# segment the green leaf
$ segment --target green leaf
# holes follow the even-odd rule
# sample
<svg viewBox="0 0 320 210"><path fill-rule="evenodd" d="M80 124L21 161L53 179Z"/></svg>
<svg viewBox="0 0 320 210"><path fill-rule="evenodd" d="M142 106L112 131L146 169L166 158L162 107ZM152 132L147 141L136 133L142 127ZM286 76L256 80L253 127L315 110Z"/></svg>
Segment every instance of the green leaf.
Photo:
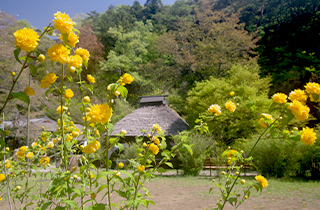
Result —
<svg viewBox="0 0 320 210"><path fill-rule="evenodd" d="M70 75L67 75L68 80L71 82L73 81L73 77L69 74Z"/></svg>
<svg viewBox="0 0 320 210"><path fill-rule="evenodd" d="M187 144L181 144L191 153L189 154L193 155L193 152L191 146Z"/></svg>
<svg viewBox="0 0 320 210"><path fill-rule="evenodd" d="M317 94L312 94L312 99L313 97L314 101L318 101L319 97L319 95Z"/></svg>
<svg viewBox="0 0 320 210"><path fill-rule="evenodd" d="M4 148L6 144L4 140L2 139L0 139L0 150L4 150L2 149ZM2 135L4 135L3 133ZM5 133L5 132L4 131L4 133Z"/></svg>
<svg viewBox="0 0 320 210"><path fill-rule="evenodd" d="M49 202L48 202L44 204L41 206L41 210L44 210L48 208L52 203L52 201L51 201Z"/></svg>
<svg viewBox="0 0 320 210"><path fill-rule="evenodd" d="M85 87L88 88L88 89L93 95L93 85L90 84L86 84Z"/></svg>
<svg viewBox="0 0 320 210"><path fill-rule="evenodd" d="M173 168L173 164L170 162L165 162L165 164L172 168Z"/></svg>
<svg viewBox="0 0 320 210"><path fill-rule="evenodd" d="M19 58L19 55L21 51L21 48L16 48L14 51L14 56L17 61L22 64Z"/></svg>
<svg viewBox="0 0 320 210"><path fill-rule="evenodd" d="M10 94L10 98L11 97L15 99L19 99L27 103L28 104L30 103L30 99L28 95L24 92L13 92Z"/></svg>
<svg viewBox="0 0 320 210"><path fill-rule="evenodd" d="M97 204L95 204L92 206L84 208L87 210L103 210L107 209L106 206L108 204L95 203Z"/></svg>
<svg viewBox="0 0 320 210"><path fill-rule="evenodd" d="M35 76L37 73L37 67L33 65L30 65L29 68L32 76Z"/></svg>
<svg viewBox="0 0 320 210"><path fill-rule="evenodd" d="M62 202L69 205L73 207L73 209L79 209L77 205L77 202L73 200L63 200Z"/></svg>
<svg viewBox="0 0 320 210"><path fill-rule="evenodd" d="M62 34L63 40L63 41L65 44L68 43L68 34Z"/></svg>
<svg viewBox="0 0 320 210"><path fill-rule="evenodd" d="M229 203L233 206L235 206L237 203L237 198L232 197L228 199ZM233 203L234 203L234 204L233 205Z"/></svg>
<svg viewBox="0 0 320 210"><path fill-rule="evenodd" d="M124 86L120 85L118 88L118 90L123 98L126 98L128 93L128 91Z"/></svg>
<svg viewBox="0 0 320 210"><path fill-rule="evenodd" d="M157 172L161 173L165 173L166 171L167 170L162 167L159 167L157 170Z"/></svg>
<svg viewBox="0 0 320 210"><path fill-rule="evenodd" d="M54 90L55 90L55 88L51 88L49 89L45 92L46 99L47 97L48 99L48 94Z"/></svg>
<svg viewBox="0 0 320 210"><path fill-rule="evenodd" d="M292 113L289 109L285 109L284 112L284 114L281 121L281 127L284 128L293 118L294 120L294 115Z"/></svg>

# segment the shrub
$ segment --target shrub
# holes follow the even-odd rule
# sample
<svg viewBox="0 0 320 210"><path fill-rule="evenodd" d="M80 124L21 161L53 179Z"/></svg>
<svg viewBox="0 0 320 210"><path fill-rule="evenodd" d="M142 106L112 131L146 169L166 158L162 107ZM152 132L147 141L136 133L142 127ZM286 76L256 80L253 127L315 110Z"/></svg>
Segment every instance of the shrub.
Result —
<svg viewBox="0 0 320 210"><path fill-rule="evenodd" d="M209 136L205 135L201 135L196 133L191 134L186 132L180 136L175 137L174 140L176 144L180 142L182 137L183 138L187 138L186 141L187 144L192 145L192 149L193 153L194 154L190 155L189 151L185 150L184 152L179 153L179 154L178 158L181 163L181 166L185 175L188 175L197 176L203 168L205 159L207 158L212 148L212 140Z"/></svg>

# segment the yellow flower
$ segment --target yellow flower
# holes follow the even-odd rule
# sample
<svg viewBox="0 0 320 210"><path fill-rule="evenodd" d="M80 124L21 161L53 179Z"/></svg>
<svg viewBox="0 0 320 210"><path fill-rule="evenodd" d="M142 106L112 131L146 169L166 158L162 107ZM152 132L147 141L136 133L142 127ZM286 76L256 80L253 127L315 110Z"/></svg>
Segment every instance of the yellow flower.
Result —
<svg viewBox="0 0 320 210"><path fill-rule="evenodd" d="M66 90L64 95L66 99L69 99L73 97L74 95L73 91L70 89L68 89Z"/></svg>
<svg viewBox="0 0 320 210"><path fill-rule="evenodd" d="M90 154L94 153L94 152L100 148L100 142L96 140L95 140L91 142L86 146L84 148L82 151L83 153Z"/></svg>
<svg viewBox="0 0 320 210"><path fill-rule="evenodd" d="M77 48L75 52L76 55L80 55L81 56L83 60L88 61L88 60L90 56L89 51L85 49L81 48Z"/></svg>
<svg viewBox="0 0 320 210"><path fill-rule="evenodd" d="M66 139L67 142L71 141L73 138L73 136L72 135L68 135Z"/></svg>
<svg viewBox="0 0 320 210"><path fill-rule="evenodd" d="M124 167L124 163L120 162L118 165L118 169L119 167L120 169Z"/></svg>
<svg viewBox="0 0 320 210"><path fill-rule="evenodd" d="M145 166L143 165L139 165L138 168L139 173L140 172L144 172L145 168Z"/></svg>
<svg viewBox="0 0 320 210"><path fill-rule="evenodd" d="M37 47L39 39L39 35L33 30L29 28L24 28L17 31L13 34L16 39L14 44L18 47L27 52L29 52L33 50Z"/></svg>
<svg viewBox="0 0 320 210"><path fill-rule="evenodd" d="M0 195L0 200L1 202L2 198Z"/></svg>
<svg viewBox="0 0 320 210"><path fill-rule="evenodd" d="M77 70L76 69L74 66L70 66L69 69L70 72L73 73Z"/></svg>
<svg viewBox="0 0 320 210"><path fill-rule="evenodd" d="M49 164L50 160L50 158L48 157L42 157L39 161L39 163L43 166L47 166Z"/></svg>
<svg viewBox="0 0 320 210"><path fill-rule="evenodd" d="M44 62L45 60L45 56L42 54L41 53L38 57L38 59L40 62Z"/></svg>
<svg viewBox="0 0 320 210"><path fill-rule="evenodd" d="M0 174L0 181L1 183L4 179L5 180L6 177L5 174Z"/></svg>
<svg viewBox="0 0 320 210"><path fill-rule="evenodd" d="M72 131L72 135L73 137L77 137L81 134L77 131Z"/></svg>
<svg viewBox="0 0 320 210"><path fill-rule="evenodd" d="M72 47L75 47L75 43L76 45L79 41L79 38L78 37L74 32L70 32L68 35L68 42L66 44ZM63 38L62 34L60 37L60 38L63 42L64 41Z"/></svg>
<svg viewBox="0 0 320 210"><path fill-rule="evenodd" d="M220 113L221 115L221 107L217 104L213 104L215 105L211 105L208 110L211 114L215 113L219 115Z"/></svg>
<svg viewBox="0 0 320 210"><path fill-rule="evenodd" d="M72 55L74 56L70 56L68 62L69 69L72 67L79 68L81 67L83 59L82 59L80 55ZM74 71L72 72L71 70L72 74Z"/></svg>
<svg viewBox="0 0 320 210"><path fill-rule="evenodd" d="M90 174L90 178L93 179L94 178L94 174Z"/></svg>
<svg viewBox="0 0 320 210"><path fill-rule="evenodd" d="M235 104L231 101L227 101L229 102L226 102L225 106L227 110L228 109L230 112L234 112L236 108Z"/></svg>
<svg viewBox="0 0 320 210"><path fill-rule="evenodd" d="M94 132L97 137L101 137L100 136L99 130L95 130Z"/></svg>
<svg viewBox="0 0 320 210"><path fill-rule="evenodd" d="M264 121L266 120L272 120L273 121L272 115L263 113L261 115L260 124L262 127L267 128L269 124Z"/></svg>
<svg viewBox="0 0 320 210"><path fill-rule="evenodd" d="M159 151L159 150L158 146L153 143L151 144L150 145L148 149L150 151L155 155L157 155Z"/></svg>
<svg viewBox="0 0 320 210"><path fill-rule="evenodd" d="M311 128L305 127L307 128L303 128L301 136L301 139L300 139L302 143L306 145L310 145L312 146L316 139L316 134L313 130L313 128Z"/></svg>
<svg viewBox="0 0 320 210"><path fill-rule="evenodd" d="M19 151L24 152L26 152L28 148L27 146L21 146L19 150Z"/></svg>
<svg viewBox="0 0 320 210"><path fill-rule="evenodd" d="M33 142L31 146L34 147L39 145L35 142Z"/></svg>
<svg viewBox="0 0 320 210"><path fill-rule="evenodd" d="M94 84L95 82L95 78L93 77L89 74L87 75L87 79L89 82Z"/></svg>
<svg viewBox="0 0 320 210"><path fill-rule="evenodd" d="M42 88L46 88L50 87L50 85L54 83L58 77L57 77L55 73L50 73L44 77L41 81L41 83L40 87Z"/></svg>
<svg viewBox="0 0 320 210"><path fill-rule="evenodd" d="M120 133L124 135L128 134L127 133L127 131L123 129L121 129Z"/></svg>
<svg viewBox="0 0 320 210"><path fill-rule="evenodd" d="M60 45L56 44L49 48L48 51L48 56L50 60L54 62L58 62L62 64L64 64L68 61L68 57L70 53L70 50L61 43Z"/></svg>
<svg viewBox="0 0 320 210"><path fill-rule="evenodd" d="M24 91L28 96L36 95L35 94L35 93L34 89L29 86L27 86Z"/></svg>
<svg viewBox="0 0 320 210"><path fill-rule="evenodd" d="M32 152L28 152L26 156L29 160L30 159L34 156L34 153Z"/></svg>
<svg viewBox="0 0 320 210"><path fill-rule="evenodd" d="M89 112L87 117L91 118L90 119L89 121L93 123L100 123L104 125L105 123L109 122L110 119L112 115L112 110L106 102L105 104L99 105L90 106L90 112Z"/></svg>
<svg viewBox="0 0 320 210"><path fill-rule="evenodd" d="M129 74L125 73L122 77L121 76L119 80L121 83L125 83L122 85L127 84L131 84L134 79L134 77L133 77Z"/></svg>
<svg viewBox="0 0 320 210"><path fill-rule="evenodd" d="M153 127L152 128L158 131L161 131L162 129L162 127L161 126L157 124L153 124Z"/></svg>
<svg viewBox="0 0 320 210"><path fill-rule="evenodd" d="M231 93L230 91L230 96L234 96L235 93L232 91Z"/></svg>
<svg viewBox="0 0 320 210"><path fill-rule="evenodd" d="M47 145L51 150L54 146L54 143L52 141L48 142L48 145Z"/></svg>
<svg viewBox="0 0 320 210"><path fill-rule="evenodd" d="M275 103L282 104L287 102L287 95L286 95L283 93L277 93L273 95L272 98Z"/></svg>
<svg viewBox="0 0 320 210"><path fill-rule="evenodd" d="M152 140L155 141L153 142L157 144L158 147L160 144L160 139L159 141L158 137L153 137Z"/></svg>
<svg viewBox="0 0 320 210"><path fill-rule="evenodd" d="M303 121L307 119L309 115L310 108L308 106L304 105L299 101L297 100L295 100L291 103L289 103L288 109L291 110L292 114L294 115L297 120Z"/></svg>
<svg viewBox="0 0 320 210"><path fill-rule="evenodd" d="M9 162L5 164L5 166L7 169L11 166L10 162Z"/></svg>
<svg viewBox="0 0 320 210"><path fill-rule="evenodd" d="M301 102L301 103L305 103L307 100L307 96L304 90L299 89L295 89L295 90L290 92L289 97L290 100L292 101L297 100Z"/></svg>
<svg viewBox="0 0 320 210"><path fill-rule="evenodd" d="M56 110L59 115L61 112L61 106L59 106ZM62 106L62 109L65 109L65 106Z"/></svg>
<svg viewBox="0 0 320 210"><path fill-rule="evenodd" d="M268 183L266 179L261 175L257 175L255 178L261 185L264 189L266 186L268 186Z"/></svg>
<svg viewBox="0 0 320 210"><path fill-rule="evenodd" d="M313 99L313 94L314 94L318 95L318 99L317 102L319 102L320 100L320 96L319 98L320 92L320 85L317 83L311 82L313 83L308 83L305 85L306 91L309 95L311 101L315 101L314 97Z"/></svg>
<svg viewBox="0 0 320 210"><path fill-rule="evenodd" d="M89 103L90 101L90 97L89 96L85 96L83 99L84 102Z"/></svg>
<svg viewBox="0 0 320 210"><path fill-rule="evenodd" d="M75 24L69 16L70 15L64 14L66 13L61 13L59 10L58 12L54 14L55 18L55 20L53 20L54 26L60 33L64 34L68 34L73 31L73 27Z"/></svg>
<svg viewBox="0 0 320 210"><path fill-rule="evenodd" d="M18 156L20 158L24 158L25 157L25 153L19 150L19 151L16 152L16 156Z"/></svg>
<svg viewBox="0 0 320 210"><path fill-rule="evenodd" d="M234 150L230 150L227 154L228 159L229 157L233 157L237 155L238 151Z"/></svg>

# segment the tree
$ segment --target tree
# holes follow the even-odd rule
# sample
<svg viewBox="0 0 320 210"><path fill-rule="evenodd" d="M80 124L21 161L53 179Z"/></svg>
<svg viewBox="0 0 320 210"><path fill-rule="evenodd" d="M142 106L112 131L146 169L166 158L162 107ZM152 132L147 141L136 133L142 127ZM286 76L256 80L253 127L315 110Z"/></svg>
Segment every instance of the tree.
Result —
<svg viewBox="0 0 320 210"><path fill-rule="evenodd" d="M259 73L259 67L253 60L252 64L244 66L236 65L231 68L229 75L225 78L217 78L211 77L207 80L196 83L196 86L191 90L188 93L185 106L187 115L187 121L191 126L195 125L195 120L199 118L202 115L210 115L208 108L213 104L218 104L222 109L222 114L215 117L208 123L209 129L212 133L214 139L217 141L227 145L233 144L237 139L248 138L259 129L259 124L260 114L267 111L267 109L271 103L267 95L270 83L270 78L260 78ZM223 107L228 100L233 101L236 105L236 109L234 113L231 113ZM230 91L235 93L234 97L230 96Z"/></svg>

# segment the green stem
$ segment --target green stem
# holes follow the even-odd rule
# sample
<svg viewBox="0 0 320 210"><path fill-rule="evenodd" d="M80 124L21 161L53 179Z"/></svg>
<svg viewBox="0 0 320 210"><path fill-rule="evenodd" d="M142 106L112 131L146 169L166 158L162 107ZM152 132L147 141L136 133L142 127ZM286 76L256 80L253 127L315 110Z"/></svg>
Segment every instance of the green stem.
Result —
<svg viewBox="0 0 320 210"><path fill-rule="evenodd" d="M261 134L254 145L251 150L248 154L249 157L251 153L257 144L261 139L262 137L266 132L275 122L279 120L281 115L279 115L279 117L270 124L271 125L267 127ZM240 168L240 172L235 179L230 189L228 190L226 198L225 197L224 202L221 208L222 209L223 209L225 205L232 190L236 182L239 177L241 172L243 169L244 168Z"/></svg>

